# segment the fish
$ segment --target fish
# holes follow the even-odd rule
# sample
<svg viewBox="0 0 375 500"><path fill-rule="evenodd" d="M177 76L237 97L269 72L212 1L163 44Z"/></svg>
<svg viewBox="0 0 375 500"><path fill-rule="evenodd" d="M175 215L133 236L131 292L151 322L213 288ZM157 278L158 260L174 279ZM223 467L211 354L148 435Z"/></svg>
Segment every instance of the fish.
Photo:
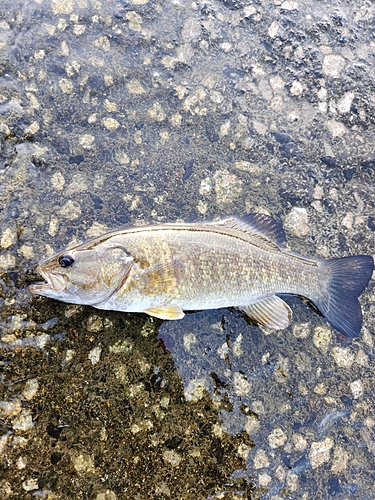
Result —
<svg viewBox="0 0 375 500"><path fill-rule="evenodd" d="M301 256L288 250L283 226L276 220L265 213L253 213L240 217L231 217L217 222L175 223L125 228L108 232L57 254L41 262L35 269L46 281L29 285L30 294L47 297L69 303L90 305L98 309L142 313L165 320L182 320L186 311L236 307L261 326L275 330L287 329L292 320L292 310L281 296L294 295L311 302L333 328L349 339L359 336L362 325L362 310L358 299L368 284L374 270L374 258L370 255L358 255L322 260Z"/></svg>

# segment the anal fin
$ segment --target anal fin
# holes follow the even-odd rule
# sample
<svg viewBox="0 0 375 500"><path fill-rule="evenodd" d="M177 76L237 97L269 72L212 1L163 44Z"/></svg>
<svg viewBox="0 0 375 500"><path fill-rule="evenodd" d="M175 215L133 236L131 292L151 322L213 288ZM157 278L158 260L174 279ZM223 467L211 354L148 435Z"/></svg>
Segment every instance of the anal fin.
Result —
<svg viewBox="0 0 375 500"><path fill-rule="evenodd" d="M265 327L276 330L284 329L288 327L292 319L292 311L288 305L280 298L275 295L259 300L256 302L247 306L242 306L238 308L244 312L244 313Z"/></svg>
<svg viewBox="0 0 375 500"><path fill-rule="evenodd" d="M182 319L185 315L181 308L177 306L163 306L161 307L155 307L147 309L144 312L152 316L156 317L160 319L171 320L175 320Z"/></svg>

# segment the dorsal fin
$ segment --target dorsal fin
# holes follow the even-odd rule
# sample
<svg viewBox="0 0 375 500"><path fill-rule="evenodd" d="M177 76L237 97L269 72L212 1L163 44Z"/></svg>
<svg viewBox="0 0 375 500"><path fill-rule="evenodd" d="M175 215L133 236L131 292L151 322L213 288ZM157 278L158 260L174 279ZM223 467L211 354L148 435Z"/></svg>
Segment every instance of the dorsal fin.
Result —
<svg viewBox="0 0 375 500"><path fill-rule="evenodd" d="M218 225L222 225L246 232L251 234L255 234L273 243L281 248L286 248L286 237L281 223L264 213L250 213L250 214L237 218L226 219L217 223Z"/></svg>

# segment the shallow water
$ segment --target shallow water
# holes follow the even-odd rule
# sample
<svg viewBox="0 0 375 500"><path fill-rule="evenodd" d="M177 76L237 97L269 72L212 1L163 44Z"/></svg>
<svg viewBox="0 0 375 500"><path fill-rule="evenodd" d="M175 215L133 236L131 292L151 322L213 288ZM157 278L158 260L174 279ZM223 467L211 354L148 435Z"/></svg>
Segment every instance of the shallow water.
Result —
<svg viewBox="0 0 375 500"><path fill-rule="evenodd" d="M284 332L271 333L251 324L236 310L196 312L177 322L161 322L142 315L102 312L43 299L31 299L26 286L37 261L70 244L122 225L177 221L211 220L229 215L263 210L282 219L292 250L321 258L374 252L375 85L373 31L375 8L367 2L260 1L229 0L204 2L38 0L5 2L0 7L0 308L1 389L0 490L3 498L161 499L306 498L370 499L374 497L375 416L374 411L374 282L361 297L365 323L360 337L348 344L298 299L290 299L295 322Z"/></svg>

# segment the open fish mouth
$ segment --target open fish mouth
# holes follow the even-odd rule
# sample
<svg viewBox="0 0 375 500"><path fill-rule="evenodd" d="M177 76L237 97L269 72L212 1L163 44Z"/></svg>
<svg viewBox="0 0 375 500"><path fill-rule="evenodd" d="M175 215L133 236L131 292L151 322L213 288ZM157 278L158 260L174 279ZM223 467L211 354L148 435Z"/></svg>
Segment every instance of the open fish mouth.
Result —
<svg viewBox="0 0 375 500"><path fill-rule="evenodd" d="M44 270L43 270L38 266L36 270L45 280L45 282L35 283L29 286L29 290L31 294L38 295L49 296L54 293L60 293L66 290L66 280L61 276L55 275Z"/></svg>

